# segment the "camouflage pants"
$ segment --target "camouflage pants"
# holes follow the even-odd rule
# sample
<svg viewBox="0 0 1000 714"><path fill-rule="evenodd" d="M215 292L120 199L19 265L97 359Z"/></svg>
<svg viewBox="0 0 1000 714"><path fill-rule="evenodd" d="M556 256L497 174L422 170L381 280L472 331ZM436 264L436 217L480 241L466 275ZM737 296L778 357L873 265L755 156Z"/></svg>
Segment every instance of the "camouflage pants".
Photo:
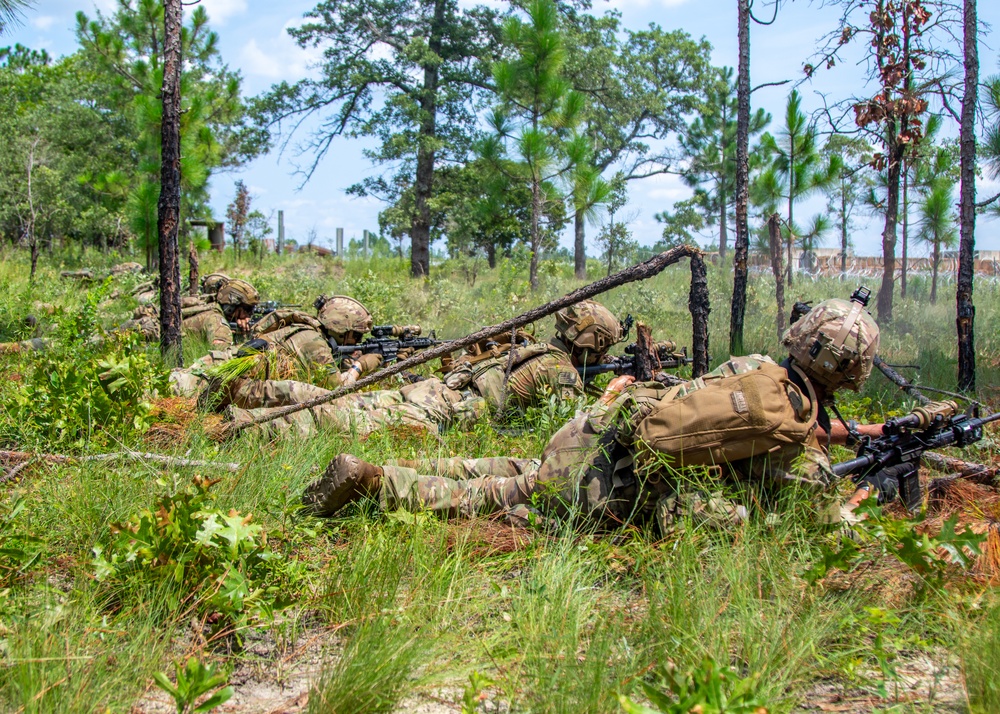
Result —
<svg viewBox="0 0 1000 714"><path fill-rule="evenodd" d="M540 461L523 459L495 458L468 460L458 458L399 462L383 467L384 473L381 502L387 509L426 510L452 517L504 513L515 522L526 522L529 504L537 505L544 515L573 518L605 527L617 527L641 515L655 515L663 533L676 529L686 516L699 525L731 526L746 519L746 511L723 498L720 493L678 492L664 483L633 475L631 467L631 456L613 440L614 432L599 433L593 429L585 414L568 422L547 444Z"/></svg>
<svg viewBox="0 0 1000 714"><path fill-rule="evenodd" d="M526 518L526 506L530 501L539 464L537 460L499 457L479 459L449 458L399 462L395 465L384 465L380 501L384 509L393 510L401 508L411 511L428 510L445 517L465 517L503 513L519 521Z"/></svg>
<svg viewBox="0 0 1000 714"><path fill-rule="evenodd" d="M447 427L467 428L486 412L485 402L480 397L466 396L448 388L440 380L432 379L406 386L399 390L384 390L350 394L322 405L281 417L263 425L272 433L294 432L311 437L322 428L364 436L384 427L398 426L436 432ZM238 391L239 400L233 399L238 408L233 414L237 421L267 414L279 405L300 403L316 396L328 394L328 390L299 382L285 381L259 382ZM252 408L243 412L250 404L261 404L262 408Z"/></svg>

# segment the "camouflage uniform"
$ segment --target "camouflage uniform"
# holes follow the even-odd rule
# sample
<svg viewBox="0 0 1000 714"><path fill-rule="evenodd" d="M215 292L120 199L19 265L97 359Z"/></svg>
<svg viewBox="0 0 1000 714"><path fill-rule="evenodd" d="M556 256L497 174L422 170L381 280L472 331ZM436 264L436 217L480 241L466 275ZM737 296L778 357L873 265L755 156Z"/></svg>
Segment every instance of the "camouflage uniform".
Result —
<svg viewBox="0 0 1000 714"><path fill-rule="evenodd" d="M229 347L234 344L233 333L222 309L217 303L207 303L200 297L183 296L181 302L182 332L184 336L200 336L217 349ZM147 304L140 306L133 311L133 318L122 324L120 330L139 330L147 342L159 341L160 335L159 310L155 305Z"/></svg>
<svg viewBox="0 0 1000 714"><path fill-rule="evenodd" d="M680 508L718 509L731 516L731 506L717 504L715 497L699 500L679 490L676 479L666 478L661 469L634 469L635 446L632 441L635 425L661 400L676 400L718 379L734 378L753 373L770 359L758 355L733 359L702 377L669 389L657 382L633 384L609 405L601 403L570 421L552 437L536 467L522 460L491 459L487 468L497 468L496 479L478 474L468 483L458 479L452 464L417 463L416 467L384 466L381 499L388 507L423 508L449 515L509 511L520 517L532 498L547 511L560 516L579 515L607 524L620 524L640 513L655 514L662 524L668 524ZM815 437L815 424L806 442L748 460L724 465L738 479L757 481L767 479L780 484L797 484L812 489L823 489L833 477L825 451ZM795 410L804 419L813 413L808 395L799 392Z"/></svg>
<svg viewBox="0 0 1000 714"><path fill-rule="evenodd" d="M384 390L346 395L330 403L282 417L269 423L272 430L285 431L289 425L302 435L313 435L318 428L325 427L364 435L384 426L399 425L436 432L450 428L467 429L489 411L505 411L534 405L554 393L563 399L576 399L583 391L582 381L566 354L550 344L537 344L515 349L510 377L504 390L504 376L508 360L507 356L486 359L475 364L458 360L456 366L444 379L431 378L396 390ZM267 413L266 408L285 406L326 394L326 390L290 381L241 387L241 398L232 401L241 408L264 407L252 410L251 414L234 414L238 421Z"/></svg>
<svg viewBox="0 0 1000 714"><path fill-rule="evenodd" d="M225 393L215 398L215 406L220 408L233 404L242 409L272 408L298 403L328 393L328 389L340 386L344 377L335 367L338 363L346 370L355 369L359 376L376 368L382 362L377 355L365 355L356 360L349 357L342 360L334 353L332 344L346 344L349 338L357 343L371 329L373 321L366 308L354 299L343 296L317 299L318 318L300 311L285 309L276 310L266 315L254 325L250 345L260 350L275 349L292 358L299 369L307 375L309 381L239 379L225 386ZM191 377L178 377L175 383L188 393L195 386ZM202 385L208 385L208 380L200 380ZM257 339L267 344L254 344Z"/></svg>
<svg viewBox="0 0 1000 714"><path fill-rule="evenodd" d="M679 512L695 510L703 514L721 513L725 521L740 515L714 494L707 498L687 492L677 476L683 476L684 452L649 459L653 446L636 438L657 408L712 386L723 398L725 413L684 416L683 433L707 440L689 459L693 464L708 452L713 439L722 444L721 424L740 423L739 451L745 458L718 461L705 468L715 476L727 476L744 481L798 486L814 493L825 489L834 479L826 451L816 436L820 397L844 388L859 389L869 377L879 342L879 329L860 301L828 300L816 306L786 332L782 341L790 350L781 382L774 381L774 361L759 355L731 359L709 374L670 388L656 382L632 384L610 402L603 401L563 426L547 444L537 469L529 468L516 477L522 481L511 485L509 471L493 483L489 477L477 477L473 488L431 470L425 477L396 466L385 466L379 483L382 502L397 506L426 508L450 514L472 503L476 511L488 513L525 507L531 501L558 515L579 515L604 524L619 524L643 513L654 515L664 530L671 528ZM757 413L747 405L764 394L780 403L783 422L753 438ZM778 433L796 438L777 439ZM684 442L665 440L660 444Z"/></svg>

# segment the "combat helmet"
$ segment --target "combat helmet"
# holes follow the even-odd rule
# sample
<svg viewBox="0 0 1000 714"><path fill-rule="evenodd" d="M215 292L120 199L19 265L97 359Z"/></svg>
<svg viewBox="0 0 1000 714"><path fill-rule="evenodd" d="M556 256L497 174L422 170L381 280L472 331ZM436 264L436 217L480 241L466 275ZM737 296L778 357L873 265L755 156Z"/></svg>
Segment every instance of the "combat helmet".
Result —
<svg viewBox="0 0 1000 714"><path fill-rule="evenodd" d="M216 295L224 284L231 281L230 277L222 273L212 273L201 278L201 293L208 295Z"/></svg>
<svg viewBox="0 0 1000 714"><path fill-rule="evenodd" d="M624 332L620 321L604 306L592 300L584 300L556 312L556 337L569 347L571 355L575 356L580 364L596 364L612 346L622 340Z"/></svg>
<svg viewBox="0 0 1000 714"><path fill-rule="evenodd" d="M246 281L238 279L223 282L216 295L216 301L227 315L237 307L252 308L259 303L259 295L256 289Z"/></svg>
<svg viewBox="0 0 1000 714"><path fill-rule="evenodd" d="M795 364L816 384L824 386L829 393L846 387L858 392L870 375L879 343L879 328L860 300L828 299L814 306L786 331L782 340Z"/></svg>
<svg viewBox="0 0 1000 714"><path fill-rule="evenodd" d="M339 344L345 344L348 334L353 333L355 343L359 341L361 336L371 330L373 326L373 319L368 310L358 301L350 297L337 295L331 297L321 296L314 302L314 306L317 310L317 316L328 336L334 339Z"/></svg>

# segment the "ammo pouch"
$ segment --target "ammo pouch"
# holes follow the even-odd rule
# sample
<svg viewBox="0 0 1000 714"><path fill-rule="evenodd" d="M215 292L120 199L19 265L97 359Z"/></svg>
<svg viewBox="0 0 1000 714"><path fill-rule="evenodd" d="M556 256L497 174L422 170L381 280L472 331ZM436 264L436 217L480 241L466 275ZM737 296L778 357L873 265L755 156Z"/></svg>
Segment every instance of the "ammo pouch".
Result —
<svg viewBox="0 0 1000 714"><path fill-rule="evenodd" d="M738 375L705 379L702 386L678 397L679 387L668 390L656 405L635 425L636 461L648 466L654 464L658 455L668 456L672 467L720 465L767 454L786 446L803 444L815 427L819 403L808 379L803 379L809 394L804 394L790 379L787 371L779 365L764 363L756 371Z"/></svg>

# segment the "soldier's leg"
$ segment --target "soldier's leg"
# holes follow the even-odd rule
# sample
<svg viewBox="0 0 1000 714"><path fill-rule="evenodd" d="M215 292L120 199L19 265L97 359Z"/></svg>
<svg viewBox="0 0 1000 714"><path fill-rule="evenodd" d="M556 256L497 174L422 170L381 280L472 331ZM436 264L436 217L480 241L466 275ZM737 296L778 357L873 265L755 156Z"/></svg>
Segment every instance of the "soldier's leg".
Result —
<svg viewBox="0 0 1000 714"><path fill-rule="evenodd" d="M467 480L458 480L441 476L421 475L415 469L398 466L384 466L379 500L384 509L393 510L400 508L411 511L430 511L446 517L468 517L506 512L529 503L534 486L536 471L531 469L512 477L494 476L483 476Z"/></svg>
<svg viewBox="0 0 1000 714"><path fill-rule="evenodd" d="M268 408L299 404L324 395L329 394L329 390L307 383L294 380L265 380L241 379L231 386L230 393L231 404L243 409Z"/></svg>
<svg viewBox="0 0 1000 714"><path fill-rule="evenodd" d="M323 404L309 409L305 409L257 424L247 429L275 437L286 434L295 434L305 437L315 436L322 430L332 431L362 437L369 435L379 427L365 412L348 410L328 404ZM230 406L226 411L227 422L233 425L249 423L258 417L272 414L277 408L262 408L246 410Z"/></svg>
<svg viewBox="0 0 1000 714"><path fill-rule="evenodd" d="M410 468L420 473L460 480L467 480L490 476L513 478L530 471L537 471L541 461L534 459L523 459L507 457L491 457L475 459L467 459L459 457L443 458L417 459L410 460L404 459L389 461L390 465Z"/></svg>

